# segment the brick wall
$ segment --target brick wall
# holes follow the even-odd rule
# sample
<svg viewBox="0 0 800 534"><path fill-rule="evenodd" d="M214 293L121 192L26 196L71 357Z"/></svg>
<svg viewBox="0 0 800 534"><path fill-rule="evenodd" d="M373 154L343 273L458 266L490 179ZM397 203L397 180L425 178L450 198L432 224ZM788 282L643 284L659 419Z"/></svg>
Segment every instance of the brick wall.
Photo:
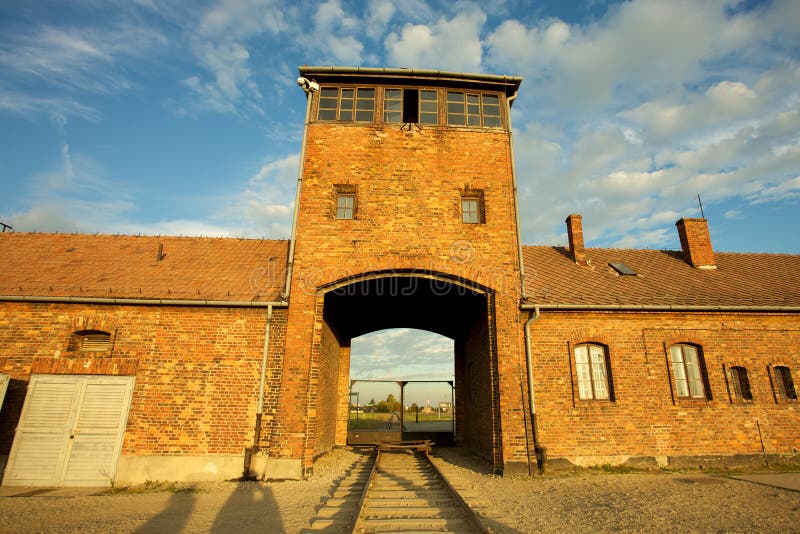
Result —
<svg viewBox="0 0 800 534"><path fill-rule="evenodd" d="M519 300L519 265L508 131L485 129L429 128L402 132L398 126L311 123L309 128L297 230L298 235L290 301L283 388L279 412L280 428L276 428L271 453L275 457L302 458L306 473L312 466L312 454L321 448L305 441L308 435L315 439L319 431L305 432L320 424L306 407L316 393L309 378L321 355L318 345L323 327L322 296L329 284L362 274L402 270L451 276L488 288L495 301L491 327L486 329L484 358L496 360L497 371L494 386L496 449L493 453L500 464L506 452L500 450L500 434L524 445L524 426L517 414L500 425L499 405L518 406L520 393L511 386L499 399L501 381L519 384L522 338L517 308ZM468 188L482 190L485 203L485 224L463 224L461 217L461 191ZM335 186L344 185L357 192L355 220L335 220ZM524 455L513 447L507 452L513 456ZM332 320L359 320L355 317Z"/></svg>
<svg viewBox="0 0 800 534"><path fill-rule="evenodd" d="M319 353L317 394L315 407L316 425L315 455L322 453L332 448L336 443L337 411L340 404L339 391L339 380L340 376L339 367L340 352L341 348L334 334L326 322L323 327Z"/></svg>
<svg viewBox="0 0 800 534"><path fill-rule="evenodd" d="M563 458L623 456L681 456L761 454L761 439L768 454L794 454L800 446L800 406L795 402L776 403L767 369L768 365L788 365L795 377L800 376L795 348L800 340L800 317L777 314L569 312L542 311L541 318L531 327L539 437L550 458ZM613 402L580 400L577 395L573 352L575 343L594 342L608 347L615 398ZM679 342L694 344L702 348L711 396L706 400L684 400L676 398L668 347ZM739 364L747 368L753 395L753 402L732 402L723 368Z"/></svg>
<svg viewBox="0 0 800 534"><path fill-rule="evenodd" d="M0 416L0 453L8 455L32 368L35 372L136 374L135 386L122 453L128 455L174 455L241 454L252 442L267 309L133 306L94 306L88 305L0 303L0 372L11 374L12 382ZM76 327L88 323L99 329L112 328L113 349L108 354L86 357L67 351L69 337ZM281 368L280 355L285 333L285 311L276 309L272 327L269 378L264 423L268 429L275 411L277 382Z"/></svg>

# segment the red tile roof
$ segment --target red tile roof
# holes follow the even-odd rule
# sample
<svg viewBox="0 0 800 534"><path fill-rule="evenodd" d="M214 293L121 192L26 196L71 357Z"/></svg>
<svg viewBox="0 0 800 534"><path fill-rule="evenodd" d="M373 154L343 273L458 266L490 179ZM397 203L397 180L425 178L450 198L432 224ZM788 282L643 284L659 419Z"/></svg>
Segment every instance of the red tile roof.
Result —
<svg viewBox="0 0 800 534"><path fill-rule="evenodd" d="M693 268L684 261L679 251L612 249L585 249L590 264L587 268L576 265L564 247L528 246L523 248L527 298L536 304L681 306L800 306L800 255L737 253L715 253L717 269L709 270ZM623 262L636 271L638 276L622 276L609 266L609 262Z"/></svg>
<svg viewBox="0 0 800 534"><path fill-rule="evenodd" d="M224 238L171 237L113 235L59 234L6 232L0 234L0 295L54 297L81 297L236 301L277 301L284 284L288 241ZM163 260L157 261L159 244L163 244Z"/></svg>
<svg viewBox="0 0 800 534"><path fill-rule="evenodd" d="M11 296L116 298L233 301L278 301L285 282L288 241L251 239L28 233L0 233L0 295ZM680 252L671 251L616 249L586 249L589 267L576 266L563 247L527 246L523 248L527 295L530 302L545 305L673 306L800 306L800 255L733 253L715 253L717 270L694 269L683 260ZM621 276L609 266L609 262L623 262L635 270L638 276ZM163 260L157 261L159 244L163 244Z"/></svg>

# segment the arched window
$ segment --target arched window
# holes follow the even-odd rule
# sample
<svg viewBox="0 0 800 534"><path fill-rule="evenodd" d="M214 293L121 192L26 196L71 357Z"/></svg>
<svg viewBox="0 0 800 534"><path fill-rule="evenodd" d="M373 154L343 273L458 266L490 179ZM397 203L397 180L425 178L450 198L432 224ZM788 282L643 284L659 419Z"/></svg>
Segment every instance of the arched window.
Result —
<svg viewBox="0 0 800 534"><path fill-rule="evenodd" d="M670 347L670 352L676 393L678 398L685 399L703 399L707 398L705 386L705 370L700 352L696 346L687 344L677 344Z"/></svg>
<svg viewBox="0 0 800 534"><path fill-rule="evenodd" d="M605 346L587 343L575 345L575 361L578 386L578 397L582 400L611 400L612 396L609 378L607 352Z"/></svg>
<svg viewBox="0 0 800 534"><path fill-rule="evenodd" d="M753 398L746 368L741 366L733 366L729 368L729 381L731 393L734 398L738 400L752 400Z"/></svg>
<svg viewBox="0 0 800 534"><path fill-rule="evenodd" d="M111 347L111 337L110 333L98 330L81 330L73 333L70 340L69 349L80 353L95 353L108 351Z"/></svg>
<svg viewBox="0 0 800 534"><path fill-rule="evenodd" d="M773 366L774 377L779 396L779 398L797 400L797 394L789 367L785 366Z"/></svg>

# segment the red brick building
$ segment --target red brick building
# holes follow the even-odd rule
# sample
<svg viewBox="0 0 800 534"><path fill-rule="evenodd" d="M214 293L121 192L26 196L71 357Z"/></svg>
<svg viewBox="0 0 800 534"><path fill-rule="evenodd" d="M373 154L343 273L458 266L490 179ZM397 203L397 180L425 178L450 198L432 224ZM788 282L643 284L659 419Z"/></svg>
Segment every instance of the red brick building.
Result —
<svg viewBox="0 0 800 534"><path fill-rule="evenodd" d="M431 71L302 67L300 82L307 94L307 110L292 237L290 241L4 233L0 243L0 370L9 383L0 414L0 458L6 463L3 484L91 484L162 479L195 480L253 475L277 479L310 474L316 457L346 442L351 339L378 329L404 327L428 330L454 339L456 440L506 473L526 473L534 466L610 463L677 465L758 460L764 456L794 457L800 444L800 421L793 379L800 371L800 256L714 253L705 220L683 218L677 225L683 251L584 249L580 216L567 218L570 247L523 247L520 242L510 112L521 78Z"/></svg>

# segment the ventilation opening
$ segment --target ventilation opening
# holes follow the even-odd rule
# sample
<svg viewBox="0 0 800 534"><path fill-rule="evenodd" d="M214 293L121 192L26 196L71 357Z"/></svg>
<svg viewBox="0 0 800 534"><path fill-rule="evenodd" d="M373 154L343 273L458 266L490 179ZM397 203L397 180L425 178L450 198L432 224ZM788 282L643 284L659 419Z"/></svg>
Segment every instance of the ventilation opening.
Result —
<svg viewBox="0 0 800 534"><path fill-rule="evenodd" d="M110 333L96 330L86 330L73 333L69 345L68 350L84 353L95 353L108 351L111 347L110 338Z"/></svg>

